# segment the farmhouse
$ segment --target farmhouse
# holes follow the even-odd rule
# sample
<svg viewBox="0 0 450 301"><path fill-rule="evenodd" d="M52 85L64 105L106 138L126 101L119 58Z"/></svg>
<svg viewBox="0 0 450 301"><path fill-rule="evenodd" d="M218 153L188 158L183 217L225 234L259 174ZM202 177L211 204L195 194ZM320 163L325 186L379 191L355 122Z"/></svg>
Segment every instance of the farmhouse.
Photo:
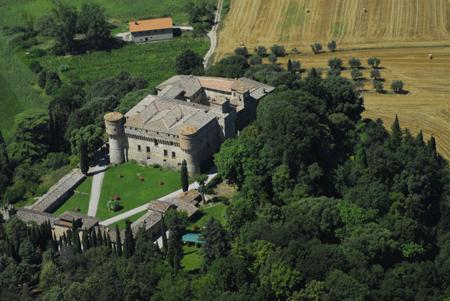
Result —
<svg viewBox="0 0 450 301"><path fill-rule="evenodd" d="M157 95L148 95L127 113L123 117L122 113L114 112L105 115L105 126L109 139L109 151L111 164L119 164L131 159L146 165L156 164L171 168L178 168L185 159L190 173L199 173L212 162L213 155L218 151L222 142L227 138L235 136L238 131L255 118L258 101L275 89L272 87L246 78L236 79L201 77L179 75L171 78L157 87Z"/></svg>
<svg viewBox="0 0 450 301"><path fill-rule="evenodd" d="M143 42L172 39L173 37L173 23L172 18L169 17L165 18L146 19L140 20L133 20L129 22L129 29L131 36L132 41L138 43Z"/></svg>

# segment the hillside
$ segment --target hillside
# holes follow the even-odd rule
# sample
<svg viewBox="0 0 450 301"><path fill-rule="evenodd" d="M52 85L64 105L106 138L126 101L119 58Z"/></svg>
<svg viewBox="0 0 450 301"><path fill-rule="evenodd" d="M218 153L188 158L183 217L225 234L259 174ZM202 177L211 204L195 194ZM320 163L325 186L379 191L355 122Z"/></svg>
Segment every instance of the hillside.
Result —
<svg viewBox="0 0 450 301"><path fill-rule="evenodd" d="M275 43L281 43L288 47L297 47L315 42L325 43L332 39L336 40L341 44L371 44L419 41L439 41L450 38L450 2L446 0L302 0L252 0L240 1L232 0L230 13L226 18L224 26L219 39L219 56L224 53L230 52L242 42L248 47L262 44L269 46Z"/></svg>

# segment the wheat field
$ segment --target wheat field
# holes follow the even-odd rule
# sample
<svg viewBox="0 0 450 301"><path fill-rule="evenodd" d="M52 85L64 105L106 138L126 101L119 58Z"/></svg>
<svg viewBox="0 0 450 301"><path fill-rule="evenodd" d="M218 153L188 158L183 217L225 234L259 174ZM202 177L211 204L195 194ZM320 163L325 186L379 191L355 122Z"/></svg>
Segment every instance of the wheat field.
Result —
<svg viewBox="0 0 450 301"><path fill-rule="evenodd" d="M258 45L269 47L275 43L283 45L289 50L296 46L302 54L283 58L278 62L285 64L288 59L296 59L301 61L302 67L308 69L312 67L327 68L328 59L332 57L340 57L346 65L350 57L359 57L367 68L367 57L376 56L382 60L382 75L385 79L385 88L389 90L392 80L403 80L409 93L404 95L374 93L370 80L365 83L365 118L382 118L386 126L390 126L397 113L403 127L409 128L414 134L423 129L426 139L432 135L436 137L439 151L445 158L450 159L450 0L231 0L232 4L219 35L219 47L216 53L215 60L231 52L242 43L251 50ZM331 39L338 41L338 51L334 53L325 52L319 55L313 55L309 45L317 41L325 45ZM363 69L364 77L369 78L369 68ZM433 54L433 61L428 58L429 53ZM343 76L349 76L349 71L344 71Z"/></svg>

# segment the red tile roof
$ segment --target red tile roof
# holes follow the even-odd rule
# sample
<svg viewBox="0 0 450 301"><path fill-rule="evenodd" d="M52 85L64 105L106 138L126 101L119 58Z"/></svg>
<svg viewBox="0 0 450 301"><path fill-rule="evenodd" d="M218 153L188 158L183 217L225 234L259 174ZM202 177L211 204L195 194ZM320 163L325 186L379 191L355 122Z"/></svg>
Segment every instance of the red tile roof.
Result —
<svg viewBox="0 0 450 301"><path fill-rule="evenodd" d="M140 32L144 31L157 30L171 28L173 27L173 23L172 18L168 17L167 18L163 18L147 19L132 21L129 22L129 28L130 32Z"/></svg>

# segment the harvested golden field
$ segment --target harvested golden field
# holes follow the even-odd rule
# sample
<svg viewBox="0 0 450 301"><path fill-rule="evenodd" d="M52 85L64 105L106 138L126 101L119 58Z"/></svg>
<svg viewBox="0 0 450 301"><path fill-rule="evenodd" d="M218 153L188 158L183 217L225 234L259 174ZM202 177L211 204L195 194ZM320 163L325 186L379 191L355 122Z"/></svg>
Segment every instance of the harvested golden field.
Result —
<svg viewBox="0 0 450 301"><path fill-rule="evenodd" d="M375 119L382 118L388 128L393 121L395 114L399 115L401 125L410 129L413 133L417 133L421 128L424 132L427 139L432 135L436 137L440 153L450 160L450 46L444 47L399 48L389 49L344 50L333 53L323 53L319 55L313 55L310 51L300 55L283 58L280 62L285 63L288 58L300 60L303 68L308 69L314 67L327 68L328 59L334 57L340 57L348 68L348 59L354 57L359 58L365 67L362 71L365 78L370 78L370 70L367 64L367 58L374 56L381 58L381 74L385 81L384 85L388 93L384 94L376 93L373 89L371 81L366 80L364 96L366 111L363 116ZM405 84L405 88L409 93L405 95L397 95L389 92L392 80L402 80ZM342 75L350 78L350 70L345 70ZM433 61L428 58L428 53L433 53Z"/></svg>
<svg viewBox="0 0 450 301"><path fill-rule="evenodd" d="M231 0L231 9L225 19L223 27L219 35L219 47L216 54L220 58L223 54L231 52L242 43L251 48L257 45L270 46L276 42L289 48L309 45L314 42L322 42L326 48L326 42L334 39L341 45L394 44L415 41L441 41L450 38L450 0L445 0Z"/></svg>

